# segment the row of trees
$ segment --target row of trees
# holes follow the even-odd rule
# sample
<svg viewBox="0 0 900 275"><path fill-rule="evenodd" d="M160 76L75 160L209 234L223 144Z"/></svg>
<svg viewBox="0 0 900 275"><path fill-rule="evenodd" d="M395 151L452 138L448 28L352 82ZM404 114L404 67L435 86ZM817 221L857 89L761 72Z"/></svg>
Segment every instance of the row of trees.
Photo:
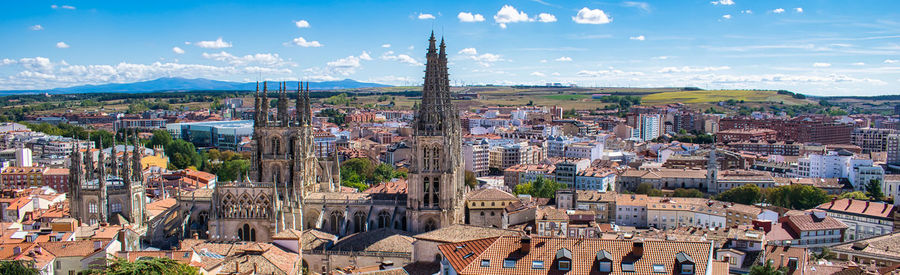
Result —
<svg viewBox="0 0 900 275"><path fill-rule="evenodd" d="M534 181L517 185L514 189L514 194L516 195L525 194L533 196L531 197L548 198L555 198L556 191L566 187L566 185L559 183L554 180L550 179L544 179L543 177L539 177Z"/></svg>
<svg viewBox="0 0 900 275"><path fill-rule="evenodd" d="M117 257L107 266L94 266L90 269L79 272L79 274L95 274L118 275L161 275L165 274L184 275L189 275L198 274L198 268L167 258L149 257L140 258L132 262L128 261L127 258L121 258ZM0 275L35 275L40 274L39 270L33 267L33 262L25 261L0 261Z"/></svg>
<svg viewBox="0 0 900 275"><path fill-rule="evenodd" d="M823 189L808 185L796 184L782 186L771 188L761 188L756 185L750 184L734 188L719 194L716 198L718 200L751 205L762 202L766 202L776 206L794 209L810 209L829 201L832 197ZM880 181L876 180L872 180L866 186L866 192L857 191L840 194L836 198L850 198L864 200L883 200L883 196Z"/></svg>
<svg viewBox="0 0 900 275"><path fill-rule="evenodd" d="M385 163L376 164L371 160L364 158L354 158L346 161L341 164L340 176L342 185L355 188L361 191L366 190L369 186L396 178L407 178L407 171L405 168L397 169L390 165Z"/></svg>

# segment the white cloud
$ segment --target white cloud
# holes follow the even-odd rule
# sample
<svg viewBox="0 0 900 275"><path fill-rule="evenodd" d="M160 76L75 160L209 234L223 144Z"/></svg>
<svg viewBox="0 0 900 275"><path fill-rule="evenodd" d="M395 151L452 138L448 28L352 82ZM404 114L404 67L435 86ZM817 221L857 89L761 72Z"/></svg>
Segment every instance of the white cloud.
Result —
<svg viewBox="0 0 900 275"><path fill-rule="evenodd" d="M477 54L477 50L474 48L464 48L457 53L462 54L471 55L475 55Z"/></svg>
<svg viewBox="0 0 900 275"><path fill-rule="evenodd" d="M751 9L750 11L749 9L747 10L742 10L741 13L744 14L751 14L753 13Z"/></svg>
<svg viewBox="0 0 900 275"><path fill-rule="evenodd" d="M595 71L585 70L581 70L575 74L582 77L589 77L612 76L640 76L645 74L641 72L629 72L616 69L609 69L607 70L599 70Z"/></svg>
<svg viewBox="0 0 900 275"><path fill-rule="evenodd" d="M685 73L702 72L719 71L724 70L728 70L731 68L727 66L722 66L700 67L684 66L682 67L665 67L658 71L660 73Z"/></svg>
<svg viewBox="0 0 900 275"><path fill-rule="evenodd" d="M640 9L645 12L649 12L651 11L649 3L643 2L630 1L626 1L622 3L623 6L630 7L635 7Z"/></svg>
<svg viewBox="0 0 900 275"><path fill-rule="evenodd" d="M555 22L557 21L557 19L554 15L547 13L540 13L538 16L538 21L546 23Z"/></svg>
<svg viewBox="0 0 900 275"><path fill-rule="evenodd" d="M658 57L654 57L651 59L662 60L666 60L670 58L669 56L656 56Z"/></svg>
<svg viewBox="0 0 900 275"><path fill-rule="evenodd" d="M851 65L856 66L863 66L866 64L863 62L854 62L856 63L852 63Z"/></svg>
<svg viewBox="0 0 900 275"><path fill-rule="evenodd" d="M384 84L397 85L409 85L413 81L411 77L401 76L387 75L389 76L374 77L369 79L367 82L371 82Z"/></svg>
<svg viewBox="0 0 900 275"><path fill-rule="evenodd" d="M890 64L895 64L900 63L900 60L889 59L885 59L883 62L883 63Z"/></svg>
<svg viewBox="0 0 900 275"><path fill-rule="evenodd" d="M481 22L485 21L485 19L483 15L479 14L475 14L467 12L460 12L457 16L460 22Z"/></svg>
<svg viewBox="0 0 900 275"><path fill-rule="evenodd" d="M391 44L382 44L381 47L384 48L390 48L391 46Z"/></svg>
<svg viewBox="0 0 900 275"><path fill-rule="evenodd" d="M641 35L634 37L629 37L630 40L634 40L643 41L645 40L645 36Z"/></svg>
<svg viewBox="0 0 900 275"><path fill-rule="evenodd" d="M307 41L305 38L301 37L297 37L292 40L291 43L298 46L303 47L321 47L323 46L320 42L316 41Z"/></svg>
<svg viewBox="0 0 900 275"><path fill-rule="evenodd" d="M420 13L417 17L418 19L423 20L431 19L435 19L435 16L431 14L425 13Z"/></svg>
<svg viewBox="0 0 900 275"><path fill-rule="evenodd" d="M804 10L802 9L804 8L798 7L794 9L796 13L803 13Z"/></svg>
<svg viewBox="0 0 900 275"><path fill-rule="evenodd" d="M722 18L727 19L731 19L732 17L732 15L728 14L726 14L722 16Z"/></svg>
<svg viewBox="0 0 900 275"><path fill-rule="evenodd" d="M571 57L563 56L561 57L560 57L556 59L555 60L555 61L564 62L569 62L573 60Z"/></svg>
<svg viewBox="0 0 900 275"><path fill-rule="evenodd" d="M543 73L539 72L533 72L529 74L532 76L543 77L547 76Z"/></svg>
<svg viewBox="0 0 900 275"><path fill-rule="evenodd" d="M561 74L557 72L553 72L552 74L551 72L551 75L556 76L560 76Z"/></svg>
<svg viewBox="0 0 900 275"><path fill-rule="evenodd" d="M813 62L813 67L818 67L822 68L826 67L830 67L832 65L829 63L819 62L815 62L814 64Z"/></svg>
<svg viewBox="0 0 900 275"><path fill-rule="evenodd" d="M246 66L252 64L256 64L270 66L279 66L292 65L293 63L283 60L278 54L266 53L259 53L251 55L246 55L241 57L235 56L227 52L222 51L218 53L203 53L202 56L207 59L225 62L231 65L238 66Z"/></svg>
<svg viewBox="0 0 900 275"><path fill-rule="evenodd" d="M52 7L50 8L55 9L60 9L73 10L77 9L73 6L69 5L54 5L56 4L50 6Z"/></svg>
<svg viewBox="0 0 900 275"><path fill-rule="evenodd" d="M419 62L415 59L410 56L405 54L400 54L396 55L395 56L393 51L388 51L383 54L380 58L383 60L390 61L399 61L399 62L414 66L422 66L425 65Z"/></svg>
<svg viewBox="0 0 900 275"><path fill-rule="evenodd" d="M297 28L309 28L310 26L309 22L305 20L297 20L299 21L294 21Z"/></svg>
<svg viewBox="0 0 900 275"><path fill-rule="evenodd" d="M355 71L361 67L360 58L353 56L347 56L349 57L339 59L334 61L327 62L326 66L329 71L345 76L355 73Z"/></svg>
<svg viewBox="0 0 900 275"><path fill-rule="evenodd" d="M66 49L64 48L69 48L70 46L64 42L60 41L61 42L57 42L56 45L57 48Z"/></svg>
<svg viewBox="0 0 900 275"><path fill-rule="evenodd" d="M224 41L220 36L217 40L211 41L201 41L193 43L195 45L202 48L218 49L223 48L227 48L232 47L232 43Z"/></svg>
<svg viewBox="0 0 900 275"><path fill-rule="evenodd" d="M542 63L546 63L549 62L545 59L543 59L538 62Z"/></svg>
<svg viewBox="0 0 900 275"><path fill-rule="evenodd" d="M496 23L500 24L500 27L505 29L508 23L526 22L530 21L530 20L525 12L521 12L512 6L508 5L504 5L493 17Z"/></svg>
<svg viewBox="0 0 900 275"><path fill-rule="evenodd" d="M785 10L782 8L778 8L776 9L775 9L771 12L778 14L783 13Z"/></svg>
<svg viewBox="0 0 900 275"><path fill-rule="evenodd" d="M584 7L580 10L579 10L576 16L572 17L573 21L579 24L606 24L611 22L612 20L603 10L599 9L591 9Z"/></svg>
<svg viewBox="0 0 900 275"><path fill-rule="evenodd" d="M360 54L359 58L363 60L367 60L368 61L373 60L369 54L368 52L364 51Z"/></svg>
<svg viewBox="0 0 900 275"><path fill-rule="evenodd" d="M1 60L0 61L0 65L10 65L15 64L18 62L15 60L5 58Z"/></svg>
<svg viewBox="0 0 900 275"><path fill-rule="evenodd" d="M37 24L32 26L28 29L35 31L43 30L43 27L39 24Z"/></svg>
<svg viewBox="0 0 900 275"><path fill-rule="evenodd" d="M733 5L736 3L732 0L719 0L711 2L714 5Z"/></svg>
<svg viewBox="0 0 900 275"><path fill-rule="evenodd" d="M184 54L185 52L184 50L179 47L176 46L172 48L172 51L177 54Z"/></svg>

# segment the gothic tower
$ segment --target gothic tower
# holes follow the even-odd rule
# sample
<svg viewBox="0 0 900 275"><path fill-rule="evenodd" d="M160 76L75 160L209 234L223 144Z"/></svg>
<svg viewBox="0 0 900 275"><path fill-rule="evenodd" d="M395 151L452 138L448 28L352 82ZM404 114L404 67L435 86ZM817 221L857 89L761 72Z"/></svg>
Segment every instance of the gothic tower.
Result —
<svg viewBox="0 0 900 275"><path fill-rule="evenodd" d="M464 164L461 159L460 142L460 120L458 112L452 104L451 99L445 44L442 38L438 51L432 31L426 56L427 61L424 80L422 98L414 123L414 137L412 141L413 159L410 167L407 205L409 232L425 232L449 225L463 223L463 198L466 191L464 183Z"/></svg>

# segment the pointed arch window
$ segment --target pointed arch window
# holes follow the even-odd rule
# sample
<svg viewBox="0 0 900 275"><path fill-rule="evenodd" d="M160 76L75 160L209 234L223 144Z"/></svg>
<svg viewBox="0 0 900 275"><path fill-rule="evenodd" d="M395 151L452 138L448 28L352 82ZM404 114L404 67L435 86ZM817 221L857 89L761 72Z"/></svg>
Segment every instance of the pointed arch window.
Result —
<svg viewBox="0 0 900 275"><path fill-rule="evenodd" d="M365 231L367 222L366 219L366 214L362 212L356 212L354 215L354 232L361 232Z"/></svg>
<svg viewBox="0 0 900 275"><path fill-rule="evenodd" d="M430 178L428 177L424 177L422 182L423 184L423 202L425 207L429 207L431 201L430 188Z"/></svg>
<svg viewBox="0 0 900 275"><path fill-rule="evenodd" d="M431 200L434 204L438 204L440 202L440 198L439 194L441 189L440 188L440 177L433 177L432 180L432 200Z"/></svg>
<svg viewBox="0 0 900 275"><path fill-rule="evenodd" d="M378 228L383 228L389 226L390 226L390 215L391 214L386 211L381 211L378 215Z"/></svg>

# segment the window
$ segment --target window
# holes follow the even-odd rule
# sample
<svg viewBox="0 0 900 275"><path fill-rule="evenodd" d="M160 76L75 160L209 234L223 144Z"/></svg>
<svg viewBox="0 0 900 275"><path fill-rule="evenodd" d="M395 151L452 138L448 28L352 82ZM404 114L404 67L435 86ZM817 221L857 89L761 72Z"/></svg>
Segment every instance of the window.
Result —
<svg viewBox="0 0 900 275"><path fill-rule="evenodd" d="M532 269L544 269L544 262L542 261L532 261Z"/></svg>
<svg viewBox="0 0 900 275"><path fill-rule="evenodd" d="M694 272L694 265L692 264L682 264L681 269L681 274L693 274Z"/></svg>
<svg viewBox="0 0 900 275"><path fill-rule="evenodd" d="M515 268L516 262L516 260L512 259L505 259L503 263L503 268Z"/></svg>
<svg viewBox="0 0 900 275"><path fill-rule="evenodd" d="M599 271L602 272L611 272L611 267L612 263L610 262L601 262L599 266Z"/></svg>
<svg viewBox="0 0 900 275"><path fill-rule="evenodd" d="M660 264L655 264L653 265L652 266L652 272L655 273L665 273L665 266Z"/></svg>
<svg viewBox="0 0 900 275"><path fill-rule="evenodd" d="M571 270L571 261L567 260L560 260L558 263L558 269L562 271L567 271Z"/></svg>
<svg viewBox="0 0 900 275"><path fill-rule="evenodd" d="M490 267L490 260L488 259L482 259L481 262L481 267Z"/></svg>
<svg viewBox="0 0 900 275"><path fill-rule="evenodd" d="M622 271L629 272L634 272L635 270L634 263L624 263L623 261L622 266Z"/></svg>

